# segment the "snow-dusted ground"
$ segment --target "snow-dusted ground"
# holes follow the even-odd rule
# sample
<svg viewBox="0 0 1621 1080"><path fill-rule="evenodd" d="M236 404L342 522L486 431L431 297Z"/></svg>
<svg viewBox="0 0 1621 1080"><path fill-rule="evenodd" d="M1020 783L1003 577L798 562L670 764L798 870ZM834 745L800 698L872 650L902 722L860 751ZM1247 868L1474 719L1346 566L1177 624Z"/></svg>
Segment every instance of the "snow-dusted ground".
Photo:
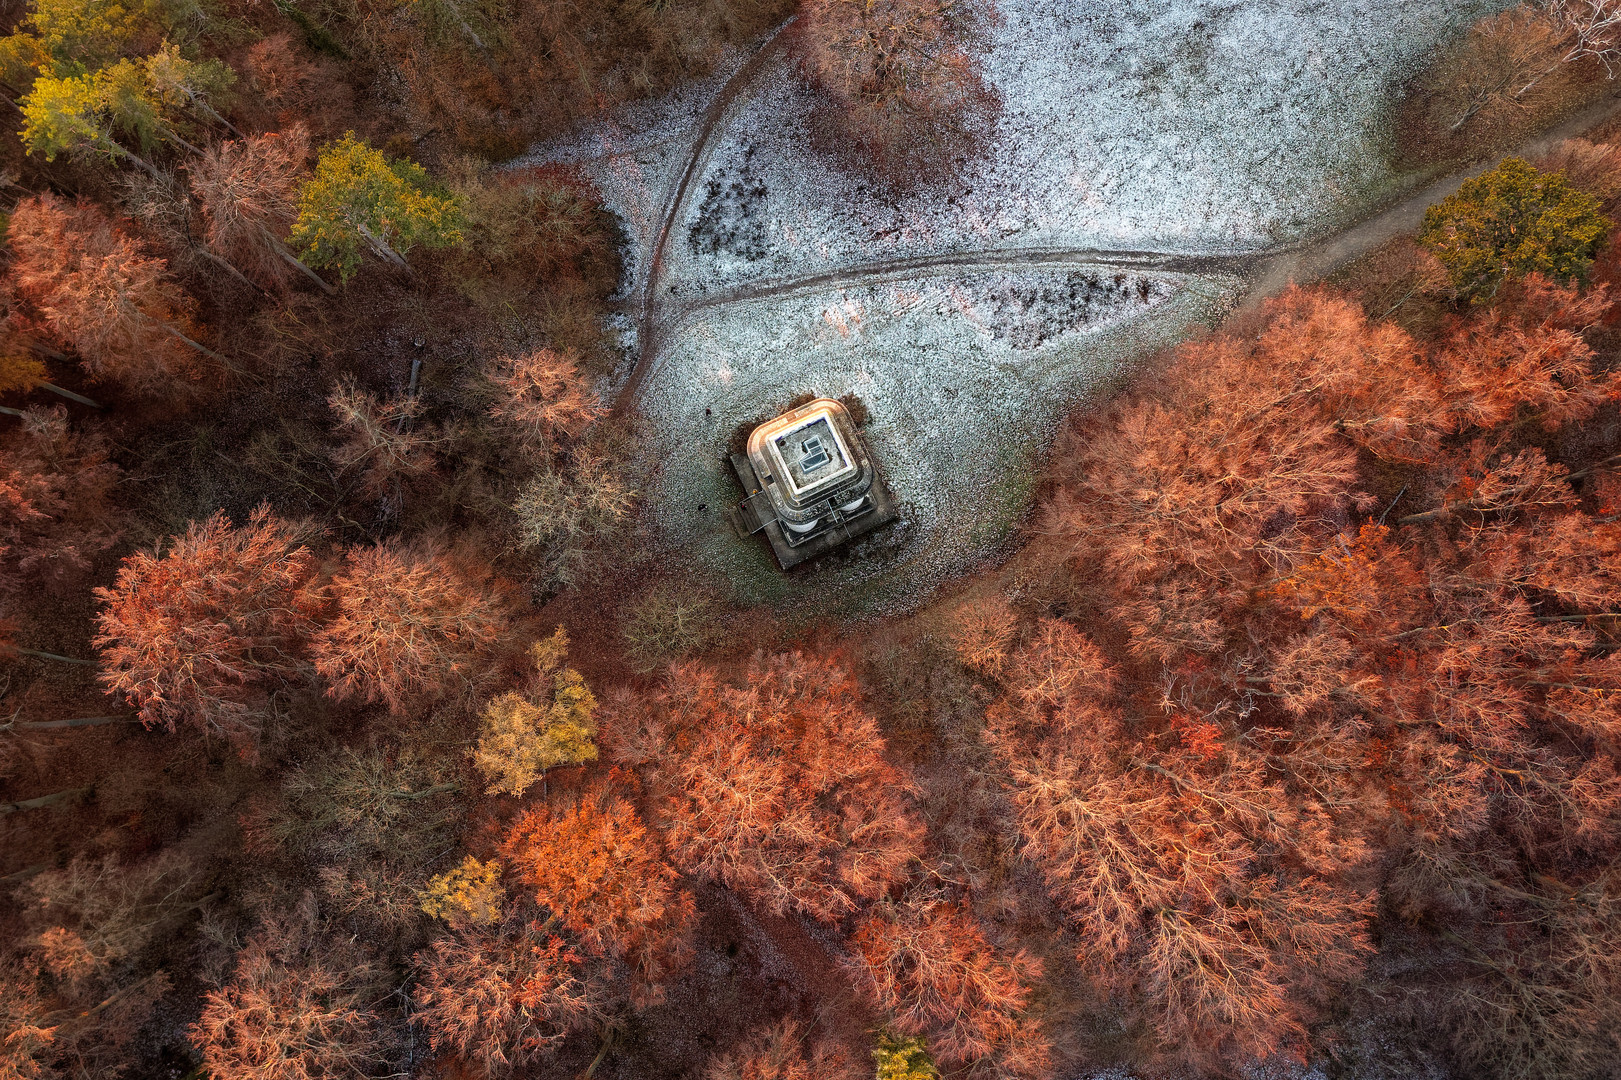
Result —
<svg viewBox="0 0 1621 1080"><path fill-rule="evenodd" d="M642 404L656 442L655 514L662 527L753 601L789 601L808 585L827 592L841 609L886 608L914 600L917 587L961 571L997 544L1027 504L1039 450L1071 401L1104 387L1124 371L1122 358L1170 341L1222 302L1212 284L1134 275L1103 275L1063 268L1045 271L965 273L898 285L867 286L818 295L725 305L691 321L671 344L659 377L648 386ZM902 520L844 554L827 557L811 576L784 577L775 571L763 542L742 543L729 531L719 510L740 497L721 452L741 424L766 418L782 404L806 391L835 397L854 392L872 414L865 433L901 506Z"/></svg>
<svg viewBox="0 0 1621 1080"><path fill-rule="evenodd" d="M1236 282L1159 273L1113 298L1061 267L932 267L913 279L748 299L748 291L918 256L1113 250L1235 254L1303 240L1332 228L1392 191L1383 144L1392 93L1446 35L1504 1L1326 0L1001 0L1002 21L991 33L984 69L1004 101L988 152L945 189L891 199L811 150L805 124L813 99L782 54L770 61L730 107L710 140L670 234L656 294L671 324L641 399L651 431L649 505L663 538L732 580L742 600L783 602L818 592L871 611L905 605L1001 543L1027 503L1041 453L1058 418L1128 368L1132 360L1216 313ZM873 414L868 436L906 518L855 558L785 580L772 571L763 544L742 544L725 532L718 509L738 496L719 459L732 431L804 392L860 394ZM567 145L537 148L529 159L579 161L625 221L631 242L626 296L640 296L663 209L695 144L698 117L744 56L706 81L668 99L627 109ZM682 314L708 298L736 294L738 301Z"/></svg>

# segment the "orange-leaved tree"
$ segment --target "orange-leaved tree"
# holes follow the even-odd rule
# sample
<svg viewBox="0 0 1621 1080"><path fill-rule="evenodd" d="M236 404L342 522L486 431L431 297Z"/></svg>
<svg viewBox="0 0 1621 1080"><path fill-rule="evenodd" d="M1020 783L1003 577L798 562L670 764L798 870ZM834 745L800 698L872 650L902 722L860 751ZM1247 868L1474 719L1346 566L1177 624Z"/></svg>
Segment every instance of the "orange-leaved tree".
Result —
<svg viewBox="0 0 1621 1080"><path fill-rule="evenodd" d="M265 287L285 288L294 273L302 274L327 292L333 288L295 258L284 242L296 217L296 188L307 166L311 148L306 131L297 125L279 133L273 132L213 145L186 165L192 193L197 200L204 223L204 240L210 250Z"/></svg>
<svg viewBox="0 0 1621 1080"><path fill-rule="evenodd" d="M474 689L489 659L508 641L511 611L505 586L480 569L463 565L441 548L431 545L415 548L381 545L352 549L328 590L338 610L316 635L313 646L316 671L330 681L330 696L384 702L393 713L403 713L414 701L441 697L459 689Z"/></svg>
<svg viewBox="0 0 1621 1080"><path fill-rule="evenodd" d="M853 934L855 956L850 965L862 990L888 1015L897 1031L927 1037L934 1059L951 1067L993 1062L1000 1076L1041 1077L1050 1071L1050 1045L1027 1013L1032 985L1039 977L1043 966L1022 951L999 952L987 939L981 924L964 906L943 897L912 895L898 903L880 904L864 917Z"/></svg>
<svg viewBox="0 0 1621 1080"><path fill-rule="evenodd" d="M108 461L104 441L97 433L74 431L63 409L52 410L26 409L19 428L0 444L0 568L0 592L73 580L90 568L91 557L111 545L117 534L116 521L107 501L120 470Z"/></svg>
<svg viewBox="0 0 1621 1080"><path fill-rule="evenodd" d="M723 681L717 671L698 662L673 666L657 689L645 696L618 693L598 716L605 742L622 762L640 765L675 862L683 869L740 890L774 913L800 911L822 920L836 920L900 884L921 844L923 828L909 801L916 789L911 777L884 759L884 742L853 678L833 659L793 653L753 658L736 684Z"/></svg>
<svg viewBox="0 0 1621 1080"><path fill-rule="evenodd" d="M491 368L488 376L496 394L489 411L491 416L514 431L530 450L543 453L584 433L603 413L602 407L581 376L574 356L547 348L541 348L518 356L499 359Z"/></svg>
<svg viewBox="0 0 1621 1080"><path fill-rule="evenodd" d="M320 935L314 922L313 903L307 895L303 907L289 918L272 918L250 938L238 956L233 977L223 988L206 993L201 1015L189 1033L210 1076L219 1080L322 1080L329 1077L370 1075L389 1054L391 1041L379 1010L390 996L385 973L372 957L341 936Z"/></svg>
<svg viewBox="0 0 1621 1080"><path fill-rule="evenodd" d="M518 879L530 888L535 901L554 914L586 952L626 963L631 975L631 996L638 1007L658 1002L663 996L663 983L691 958L696 907L630 803L600 783L577 796L536 807L514 823L503 844L502 857Z"/></svg>
<svg viewBox="0 0 1621 1080"><path fill-rule="evenodd" d="M864 1073L855 1066L848 1052L839 1044L811 1037L800 1024L790 1019L781 1022L751 1037L735 1050L716 1059L705 1073L705 1080L858 1080Z"/></svg>
<svg viewBox="0 0 1621 1080"><path fill-rule="evenodd" d="M590 986L580 977L580 958L544 925L510 915L493 929L469 929L436 941L416 958L420 973L414 997L415 1019L426 1027L432 1048L451 1051L492 1077L504 1076L553 1050L573 1030L591 1018L596 1009Z"/></svg>
<svg viewBox="0 0 1621 1080"><path fill-rule="evenodd" d="M93 378L111 378L143 394L174 393L178 387L202 378L201 358L223 360L192 337L193 302L170 277L164 260L146 255L103 211L85 200L67 204L47 194L20 202L10 221L7 235L20 292L43 317L52 334L72 348Z"/></svg>
<svg viewBox="0 0 1621 1080"><path fill-rule="evenodd" d="M247 755L268 712L272 695L308 670L301 655L325 604L315 583L316 562L295 528L260 507L242 527L233 527L222 511L171 540L166 549L127 556L113 586L94 591L102 605L95 644L102 652L102 680L109 692L127 697L147 726L188 724L210 735L223 735Z"/></svg>
<svg viewBox="0 0 1621 1080"><path fill-rule="evenodd" d="M1007 693L991 708L987 735L1007 774L1024 856L1039 869L1081 940L1078 960L1099 980L1150 1009L1166 1052L1208 1068L1298 1047L1330 994L1361 969L1372 903L1351 877L1366 857L1356 830L1340 828L1318 800L1285 788L1222 720L1222 714L1137 718L1132 738L1116 691L1116 673L1096 647L1066 623L1046 619L1035 637L1008 661Z"/></svg>

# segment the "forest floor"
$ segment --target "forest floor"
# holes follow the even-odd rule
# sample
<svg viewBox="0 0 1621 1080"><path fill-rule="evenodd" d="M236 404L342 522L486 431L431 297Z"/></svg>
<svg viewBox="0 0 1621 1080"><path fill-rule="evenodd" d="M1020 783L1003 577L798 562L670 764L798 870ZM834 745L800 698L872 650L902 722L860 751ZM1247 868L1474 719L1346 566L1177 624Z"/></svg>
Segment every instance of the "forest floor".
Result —
<svg viewBox="0 0 1621 1080"><path fill-rule="evenodd" d="M951 182L896 195L841 168L817 147L816 105L778 31L763 47L671 97L622 109L568 144L538 147L525 160L577 163L599 187L629 234L621 328L626 360L604 389L645 416L648 511L660 541L741 602L812 614L890 612L915 606L936 585L1001 552L1033 499L1051 432L1073 408L1116 387L1140 358L1218 320L1245 297L1319 275L1377 244L1389 215L1341 233L1371 209L1406 197L1404 214L1446 193L1427 176L1391 165L1390 116L1402 85L1450 32L1503 4L1485 0L1440 11L1390 0L1334 0L1303 14L1295 4L1187 0L1171 5L1130 4L1081 14L1062 0L1005 0L985 51L985 72L1002 104L982 154L960 162ZM805 393L860 396L871 417L866 435L903 507L903 521L806 574L779 575L763 545L737 543L720 511L739 496L722 454L735 432Z"/></svg>

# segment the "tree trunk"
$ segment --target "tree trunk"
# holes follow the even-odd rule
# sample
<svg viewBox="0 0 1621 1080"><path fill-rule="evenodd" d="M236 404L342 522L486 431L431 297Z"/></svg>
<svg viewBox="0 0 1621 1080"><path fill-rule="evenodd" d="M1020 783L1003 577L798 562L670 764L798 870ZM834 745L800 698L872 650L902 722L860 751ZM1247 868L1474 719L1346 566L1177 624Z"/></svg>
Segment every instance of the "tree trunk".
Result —
<svg viewBox="0 0 1621 1080"><path fill-rule="evenodd" d="M167 322L162 322L158 324L169 334L195 350L219 363L232 373L246 376L247 372L237 366L225 357L194 340Z"/></svg>
<svg viewBox="0 0 1621 1080"><path fill-rule="evenodd" d="M169 139L180 145L189 152L196 156L201 156L204 152L201 148L196 146L185 139L172 129L169 129L167 134Z"/></svg>
<svg viewBox="0 0 1621 1080"><path fill-rule="evenodd" d="M0 803L0 817L11 813L47 807L52 805L93 791L93 785L64 790L27 800L5 803Z"/></svg>
<svg viewBox="0 0 1621 1080"><path fill-rule="evenodd" d="M442 793L461 791L461 784L457 782L446 782L417 791L400 791L390 793L396 798L408 800L415 800Z"/></svg>
<svg viewBox="0 0 1621 1080"><path fill-rule="evenodd" d="M277 238L261 225L260 230L266 240L280 257L302 273L329 295L336 295L337 289L318 275L313 269L300 260Z"/></svg>
<svg viewBox="0 0 1621 1080"><path fill-rule="evenodd" d="M246 138L241 131L209 105L206 101L199 97L188 88L182 87L190 103L202 111L208 116L222 125L238 139L245 141Z"/></svg>
<svg viewBox="0 0 1621 1080"><path fill-rule="evenodd" d="M1558 69L1566 61L1562 59L1537 75L1517 91L1513 96L1513 100L1519 100L1548 76Z"/></svg>
<svg viewBox="0 0 1621 1080"><path fill-rule="evenodd" d="M225 270L243 284L260 293L265 293L264 289L249 279L237 268L231 262L211 251L199 243L193 242L191 246L198 253Z"/></svg>
<svg viewBox="0 0 1621 1080"><path fill-rule="evenodd" d="M458 3L454 0L442 0L445 6L450 10L461 29L478 50L492 72L498 72L498 68L492 55L482 40L466 20Z"/></svg>
<svg viewBox="0 0 1621 1080"><path fill-rule="evenodd" d="M366 240L368 244L379 257L410 273L411 269L404 257L384 240L375 234L363 223L356 222L355 227Z"/></svg>
<svg viewBox="0 0 1621 1080"><path fill-rule="evenodd" d="M24 648L14 648L9 651L22 655L78 665L97 666L97 661L69 657L49 652Z"/></svg>
<svg viewBox="0 0 1621 1080"><path fill-rule="evenodd" d="M98 726L125 721L134 721L134 717L126 715L116 716L84 717L51 721L22 721L10 725L13 730L39 731L44 730L58 730L74 728Z"/></svg>
<svg viewBox="0 0 1621 1080"><path fill-rule="evenodd" d="M143 158L122 146L106 136L102 136L103 143L92 143L99 149L130 161L139 167L155 180L163 181L162 174L150 163Z"/></svg>
<svg viewBox="0 0 1621 1080"><path fill-rule="evenodd" d="M43 381L36 383L37 387L42 388L68 399L97 409L104 408L101 404L87 397L65 389L49 382Z"/></svg>

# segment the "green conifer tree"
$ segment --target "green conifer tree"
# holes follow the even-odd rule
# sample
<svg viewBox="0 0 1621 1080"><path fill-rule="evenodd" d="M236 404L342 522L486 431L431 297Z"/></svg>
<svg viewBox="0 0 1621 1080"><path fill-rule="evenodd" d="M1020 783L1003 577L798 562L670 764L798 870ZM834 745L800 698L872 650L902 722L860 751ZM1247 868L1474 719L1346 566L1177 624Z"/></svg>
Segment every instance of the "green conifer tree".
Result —
<svg viewBox="0 0 1621 1080"><path fill-rule="evenodd" d="M1491 171L1464 183L1457 193L1428 210L1418 239L1446 266L1457 292L1478 303L1492 298L1506 280L1535 272L1560 281L1583 277L1603 245L1610 227L1596 198L1573 187L1562 172L1542 172L1520 158L1510 158Z"/></svg>

